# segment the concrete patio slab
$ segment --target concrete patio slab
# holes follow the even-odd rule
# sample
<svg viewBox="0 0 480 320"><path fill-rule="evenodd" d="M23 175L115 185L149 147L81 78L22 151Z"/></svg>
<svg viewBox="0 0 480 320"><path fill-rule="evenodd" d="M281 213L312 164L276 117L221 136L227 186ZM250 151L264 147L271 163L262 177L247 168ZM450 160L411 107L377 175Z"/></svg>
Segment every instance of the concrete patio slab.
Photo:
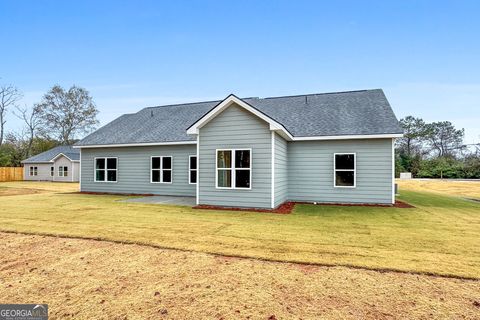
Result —
<svg viewBox="0 0 480 320"><path fill-rule="evenodd" d="M170 196L148 196L146 197L133 198L122 200L120 202L140 203L153 204L167 204L172 205L193 206L197 203L195 197Z"/></svg>

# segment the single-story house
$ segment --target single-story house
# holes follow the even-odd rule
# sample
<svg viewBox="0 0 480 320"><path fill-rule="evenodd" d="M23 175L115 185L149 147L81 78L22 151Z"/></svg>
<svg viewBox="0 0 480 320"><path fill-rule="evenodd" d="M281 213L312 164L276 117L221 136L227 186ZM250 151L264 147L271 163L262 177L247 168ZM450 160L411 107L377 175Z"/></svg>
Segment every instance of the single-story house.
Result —
<svg viewBox="0 0 480 320"><path fill-rule="evenodd" d="M79 182L80 160L80 151L69 146L58 146L22 161L24 168L24 180L42 181Z"/></svg>
<svg viewBox="0 0 480 320"><path fill-rule="evenodd" d="M183 196L195 196L197 204L232 207L275 208L287 201L338 203L360 203L391 204L395 202L394 183L394 139L402 136L402 129L381 89L263 98L239 98L231 94L223 100L152 107L145 108L136 113L123 115L83 139L73 147L81 149L81 191L90 192L129 193Z"/></svg>

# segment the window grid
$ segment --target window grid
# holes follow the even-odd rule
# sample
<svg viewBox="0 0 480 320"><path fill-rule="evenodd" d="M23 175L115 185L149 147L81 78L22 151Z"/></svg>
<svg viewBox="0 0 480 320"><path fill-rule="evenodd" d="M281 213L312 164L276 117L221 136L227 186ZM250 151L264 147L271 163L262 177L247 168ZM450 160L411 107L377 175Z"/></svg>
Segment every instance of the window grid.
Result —
<svg viewBox="0 0 480 320"><path fill-rule="evenodd" d="M97 157L99 158L94 158L94 182L98 182L115 183L118 181L118 158L116 157ZM115 160L115 169L109 168L108 169L108 165L109 161L107 160ZM104 162L104 168L97 168L97 161L99 160L103 160ZM115 180L108 180L109 172L111 173L115 173ZM97 173L101 173L99 172L103 172L103 180L101 180L97 179Z"/></svg>
<svg viewBox="0 0 480 320"><path fill-rule="evenodd" d="M150 173L151 171L150 178L150 182L153 183L172 184L173 182L173 157L171 156L152 156L150 162ZM169 158L170 160L170 168L164 168L164 159L166 159ZM153 168L153 160L155 159L159 159L159 168ZM170 172L170 181L165 181L165 172ZM154 172L158 172L159 176L159 181L154 181Z"/></svg>
<svg viewBox="0 0 480 320"><path fill-rule="evenodd" d="M198 180L198 170L197 166L198 166L197 156L195 155L190 155L189 158L189 173L188 171L189 177L189 184L196 184ZM195 168L192 168L192 158L194 158L194 160ZM192 173L194 173L195 179L195 181L192 181Z"/></svg>
<svg viewBox="0 0 480 320"><path fill-rule="evenodd" d="M30 166L29 169L29 176L37 176L38 174L38 167L34 166Z"/></svg>
<svg viewBox="0 0 480 320"><path fill-rule="evenodd" d="M241 148L239 149L216 149L215 166L216 164L216 178L215 176L216 184L216 189L225 189L248 190L252 189L252 148ZM249 151L249 168L237 167L236 164L236 151ZM236 176L237 171L249 171L249 187L236 187ZM219 152L231 152L230 161L230 167L218 167L218 158ZM230 187L225 187L219 186L219 172L230 172Z"/></svg>
<svg viewBox="0 0 480 320"><path fill-rule="evenodd" d="M68 167L66 166L59 166L58 169L58 176L61 177L67 177L68 175ZM52 173L53 175L53 172Z"/></svg>
<svg viewBox="0 0 480 320"><path fill-rule="evenodd" d="M334 153L333 159L334 173L333 179L335 188L356 188L356 153ZM353 169L337 169L336 166L336 156L338 155L353 155ZM337 176L337 172L353 172L353 185L337 185L336 181Z"/></svg>

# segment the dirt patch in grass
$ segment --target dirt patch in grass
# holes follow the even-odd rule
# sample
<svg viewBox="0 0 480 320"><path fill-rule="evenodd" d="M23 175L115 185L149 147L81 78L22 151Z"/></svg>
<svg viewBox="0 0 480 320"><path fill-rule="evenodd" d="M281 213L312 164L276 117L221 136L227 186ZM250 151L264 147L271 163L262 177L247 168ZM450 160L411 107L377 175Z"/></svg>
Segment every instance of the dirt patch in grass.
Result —
<svg viewBox="0 0 480 320"><path fill-rule="evenodd" d="M5 196L27 195L32 194L36 194L44 192L43 190L26 188L13 188L7 187L9 188L2 188L4 187L0 188L0 197Z"/></svg>
<svg viewBox="0 0 480 320"><path fill-rule="evenodd" d="M479 303L480 282L388 272L384 273L338 267L305 266L292 263L278 263L247 259L226 258L204 254L152 248L136 245L115 244L108 242L0 233L0 295L3 301L11 303L49 303L50 319L124 319L128 318L185 319L339 319L446 318L476 318L479 314Z"/></svg>

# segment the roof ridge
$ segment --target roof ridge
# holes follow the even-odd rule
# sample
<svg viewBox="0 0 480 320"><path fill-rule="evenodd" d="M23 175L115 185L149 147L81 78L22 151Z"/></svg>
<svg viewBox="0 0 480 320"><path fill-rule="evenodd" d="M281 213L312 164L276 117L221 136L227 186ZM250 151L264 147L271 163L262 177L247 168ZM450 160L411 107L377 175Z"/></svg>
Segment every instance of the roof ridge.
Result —
<svg viewBox="0 0 480 320"><path fill-rule="evenodd" d="M306 94L292 95L278 96L261 98L253 96L254 97L244 97L239 99L245 100L248 99L271 99L282 98L295 97L312 96L323 95L338 94L347 93L364 92L368 91L383 90L378 88L376 89L370 89L354 90L340 91L332 92L316 93ZM208 103L220 102L225 99L216 99L218 100L199 101L195 102L179 103L163 105L159 105L155 106L145 107L138 112L148 109L157 108L169 107L189 105ZM135 114L134 112L129 114ZM128 114L123 115L129 115Z"/></svg>
<svg viewBox="0 0 480 320"><path fill-rule="evenodd" d="M379 90L383 90L381 89L364 89L360 90L356 90L340 91L331 92L317 93L306 94L290 95L280 96L270 97L260 98L263 99L270 99L283 98L296 97L313 96L322 95L339 94L348 93L363 92Z"/></svg>
<svg viewBox="0 0 480 320"><path fill-rule="evenodd" d="M216 100L202 101L196 102L180 103L164 105L160 105L156 106L145 107L139 111L141 111L147 109L156 108L169 107L173 106L188 105L199 104L206 103L219 102L224 100L222 99L218 100Z"/></svg>

